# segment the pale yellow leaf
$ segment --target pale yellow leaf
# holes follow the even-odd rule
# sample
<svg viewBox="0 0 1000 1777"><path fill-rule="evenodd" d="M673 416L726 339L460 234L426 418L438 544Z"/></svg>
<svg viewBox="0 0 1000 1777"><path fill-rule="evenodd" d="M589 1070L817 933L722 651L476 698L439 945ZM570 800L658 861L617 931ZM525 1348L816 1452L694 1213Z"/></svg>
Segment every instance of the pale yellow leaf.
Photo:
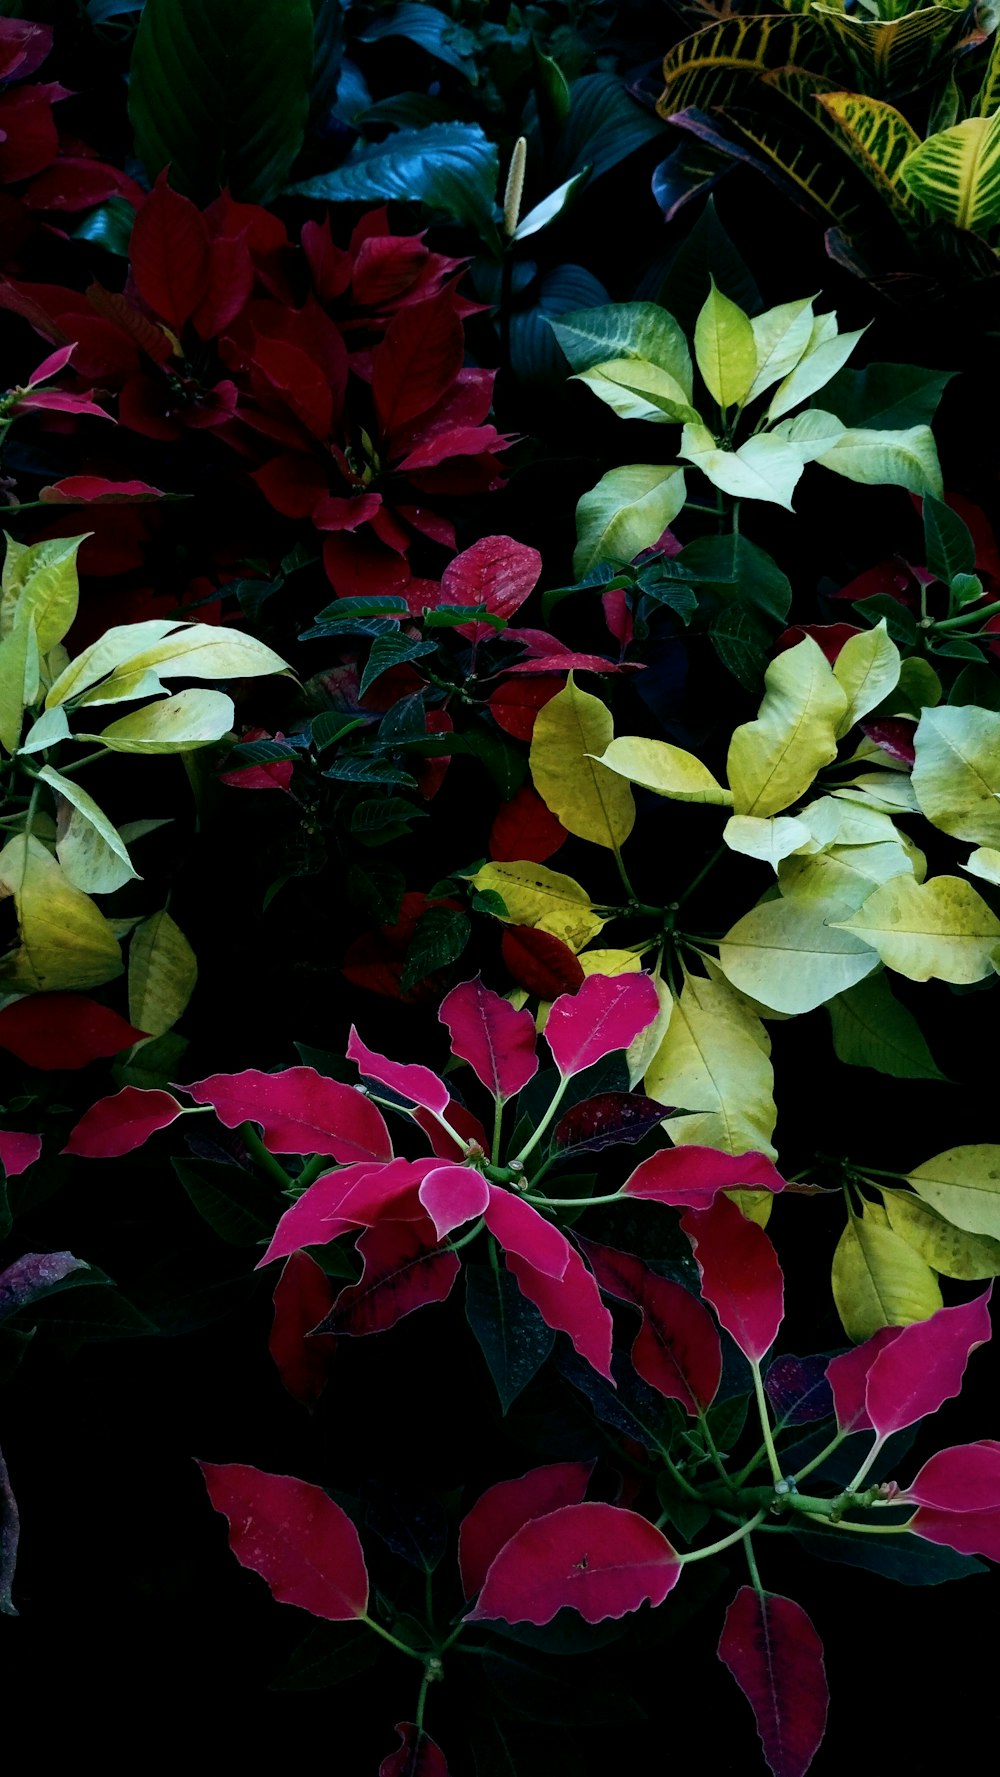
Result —
<svg viewBox="0 0 1000 1777"><path fill-rule="evenodd" d="M970 1232L1000 1239L1000 1146L988 1144L970 1144L947 1150L918 1166L907 1175L907 1181L922 1199L953 1224Z"/></svg>
<svg viewBox="0 0 1000 1777"><path fill-rule="evenodd" d="M38 773L39 778L50 786L60 800L58 813L56 848L58 859L69 882L87 894L110 893L138 875L132 864L125 844L117 830L94 799L71 778L64 776L46 764Z"/></svg>
<svg viewBox="0 0 1000 1777"><path fill-rule="evenodd" d="M884 617L875 627L850 637L838 654L833 670L848 699L848 707L838 726L838 738L846 734L850 728L883 701L898 684L902 658L887 632Z"/></svg>
<svg viewBox="0 0 1000 1777"><path fill-rule="evenodd" d="M80 738L99 740L112 751L148 755L169 754L189 751L213 744L221 739L231 730L234 719L234 707L231 699L222 692L200 688L188 688L162 701L146 705L111 723L98 734L81 734Z"/></svg>
<svg viewBox="0 0 1000 1777"><path fill-rule="evenodd" d="M613 738L613 722L607 706L598 698L579 689L570 672L565 688L538 710L530 748L530 768L536 790L568 832L616 852L631 832L635 816L634 801L624 779L599 761Z"/></svg>
<svg viewBox="0 0 1000 1777"><path fill-rule="evenodd" d="M675 1144L702 1144L737 1155L754 1149L774 1159L776 1152L771 1139L776 1120L769 1038L762 1023L727 984L689 977L673 1010L665 1036L645 1073L645 1090L653 1099L697 1114L667 1120L666 1127Z"/></svg>
<svg viewBox="0 0 1000 1777"><path fill-rule="evenodd" d="M131 938L128 960L128 993L130 1022L154 1039L169 1031L186 1009L197 980L197 960L185 936L165 909L142 921Z"/></svg>
<svg viewBox="0 0 1000 1777"><path fill-rule="evenodd" d="M928 1318L942 1306L941 1290L934 1272L905 1239L868 1212L863 1218L851 1216L834 1253L832 1283L835 1304L848 1338L861 1343L886 1326L906 1326Z"/></svg>
<svg viewBox="0 0 1000 1777"><path fill-rule="evenodd" d="M830 922L836 929L855 934L874 949L887 966L917 982L934 978L965 985L988 976L1000 955L1000 921L967 881L946 874L921 884L911 876L898 876L880 886L847 920Z"/></svg>
<svg viewBox="0 0 1000 1777"><path fill-rule="evenodd" d="M757 719L736 729L730 744L727 770L736 813L764 817L781 812L797 800L811 784L818 770L836 757L836 731L847 706L847 698L817 643L807 636L800 643L776 656L765 674L765 694Z"/></svg>
<svg viewBox="0 0 1000 1777"><path fill-rule="evenodd" d="M695 755L671 744L641 737L622 736L611 741L601 756L601 761L609 770L634 783L674 800L727 806L732 804L732 794L720 785L712 774Z"/></svg>
<svg viewBox="0 0 1000 1777"><path fill-rule="evenodd" d="M916 757L912 773L912 783L921 811L935 825L952 836L987 847L1000 847L1000 713L975 706L949 705L923 711L914 739Z"/></svg>
<svg viewBox="0 0 1000 1777"><path fill-rule="evenodd" d="M91 899L69 882L57 861L36 837L20 835L9 841L0 854L0 898L13 897L18 923L19 943L0 958L0 993L75 990L98 986L123 972L119 946L110 926Z"/></svg>
<svg viewBox="0 0 1000 1777"><path fill-rule="evenodd" d="M793 1014L808 1012L867 976L877 965L877 958L864 943L824 923L824 909L783 898L762 903L738 921L719 944L719 964L731 984L737 989L777 1011Z"/></svg>
<svg viewBox="0 0 1000 1777"><path fill-rule="evenodd" d="M883 1199L891 1227L938 1273L960 1281L972 1281L1000 1274L1000 1240L955 1227L919 1198L900 1190L885 1190Z"/></svg>
<svg viewBox="0 0 1000 1777"><path fill-rule="evenodd" d="M479 891L490 890L498 894L506 905L508 922L546 931L559 938L575 951L579 951L601 931L606 921L594 911L586 891L573 879L533 861L487 863L470 880Z"/></svg>
<svg viewBox="0 0 1000 1777"><path fill-rule="evenodd" d="M76 615L79 593L76 558L83 536L72 538L54 538L32 545L21 545L8 537L0 603L0 634L8 635L29 621L33 621L40 655L44 656L60 642L71 626Z"/></svg>

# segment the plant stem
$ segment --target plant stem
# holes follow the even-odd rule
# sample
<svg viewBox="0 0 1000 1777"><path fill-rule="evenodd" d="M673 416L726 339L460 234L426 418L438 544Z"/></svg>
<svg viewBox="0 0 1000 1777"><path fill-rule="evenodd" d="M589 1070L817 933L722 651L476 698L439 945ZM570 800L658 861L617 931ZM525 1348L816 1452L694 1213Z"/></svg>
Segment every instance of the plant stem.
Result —
<svg viewBox="0 0 1000 1777"><path fill-rule="evenodd" d="M621 880L631 903L637 906L638 902L636 894L627 872L619 847L615 845L613 850L616 866Z"/></svg>
<svg viewBox="0 0 1000 1777"><path fill-rule="evenodd" d="M752 1545L751 1537L747 1536L744 1546L752 1583L759 1596L764 1597L764 1589L760 1577Z"/></svg>
<svg viewBox="0 0 1000 1777"><path fill-rule="evenodd" d="M60 763L59 770L63 776L72 775L95 760L109 756L113 749L100 747L69 763Z"/></svg>
<svg viewBox="0 0 1000 1777"><path fill-rule="evenodd" d="M796 1473L794 1478L797 1483L814 1471L833 1453L848 1434L844 1431L839 1430L834 1438L812 1460Z"/></svg>
<svg viewBox="0 0 1000 1777"><path fill-rule="evenodd" d="M716 1542L705 1547L682 1554L676 1557L681 1564L708 1558L745 1539L763 1520L766 1514L763 1508L733 1532Z"/></svg>
<svg viewBox="0 0 1000 1777"><path fill-rule="evenodd" d="M761 1375L759 1361L754 1361L751 1365L754 1383L754 1387L763 1440L775 1486L780 1486L783 1482L782 1471L774 1443L767 1400Z"/></svg>
<svg viewBox="0 0 1000 1777"><path fill-rule="evenodd" d="M682 906L696 890L728 849L721 844L710 857L703 867L680 895L677 901L677 907Z"/></svg>
<svg viewBox="0 0 1000 1777"><path fill-rule="evenodd" d="M551 1123L566 1092L571 1076L562 1077L554 1095L533 1134L514 1160L522 1164L533 1151Z"/></svg>
<svg viewBox="0 0 1000 1777"><path fill-rule="evenodd" d="M365 1612L359 1616L358 1620L364 1624L386 1642L397 1650L424 1664L425 1658L424 1654L413 1648L395 1636Z"/></svg>
<svg viewBox="0 0 1000 1777"><path fill-rule="evenodd" d="M832 1519L824 1515L809 1513L804 1513L803 1516L814 1522L830 1525L833 1529L861 1534L901 1535L909 1530L909 1522L895 1525L879 1524L867 1524Z"/></svg>
<svg viewBox="0 0 1000 1777"><path fill-rule="evenodd" d="M485 1225L484 1220L481 1216L473 1225L470 1230L457 1241L449 1242L447 1250L453 1253L457 1252L477 1238Z"/></svg>
<svg viewBox="0 0 1000 1777"><path fill-rule="evenodd" d="M703 1410L699 1410L699 1420L703 1436L712 1461L726 1485L731 1486L731 1481L716 1445L708 1422L707 1413Z"/></svg>
<svg viewBox="0 0 1000 1777"><path fill-rule="evenodd" d="M845 1491L856 1492L874 1464L883 1447L884 1439L877 1437L865 1460Z"/></svg>
<svg viewBox="0 0 1000 1777"><path fill-rule="evenodd" d="M335 1164L331 1156L321 1155L313 1155L306 1161L294 1182L295 1186L303 1191L314 1183L327 1167L331 1167Z"/></svg>
<svg viewBox="0 0 1000 1777"><path fill-rule="evenodd" d="M246 1148L262 1169L284 1190L294 1188L295 1182L266 1147L264 1143L251 1122L245 1121L239 1127L239 1134Z"/></svg>
<svg viewBox="0 0 1000 1777"><path fill-rule="evenodd" d="M666 1450L661 1447L661 1455L667 1472L678 1489L688 1497L696 1499L701 1502L702 1496L698 1489L687 1480L674 1463Z"/></svg>
<svg viewBox="0 0 1000 1777"><path fill-rule="evenodd" d="M996 600L969 613L936 621L932 627L935 632L945 632L971 628L983 620L1000 612L1000 600Z"/></svg>
<svg viewBox="0 0 1000 1777"><path fill-rule="evenodd" d="M495 1106L491 1152L490 1159L495 1164L499 1164L503 1114L504 1106L502 1098L498 1092L495 1097Z"/></svg>
<svg viewBox="0 0 1000 1777"><path fill-rule="evenodd" d="M595 1207L619 1201L621 1197L621 1192L582 1198L550 1198L537 1195L531 1192L524 1192L524 1199L536 1207L551 1209L561 1209Z"/></svg>
<svg viewBox="0 0 1000 1777"><path fill-rule="evenodd" d="M414 1724L418 1732L422 1734L425 1707L427 1694L431 1680L431 1673L429 1668L425 1666L418 1696L414 1718Z"/></svg>

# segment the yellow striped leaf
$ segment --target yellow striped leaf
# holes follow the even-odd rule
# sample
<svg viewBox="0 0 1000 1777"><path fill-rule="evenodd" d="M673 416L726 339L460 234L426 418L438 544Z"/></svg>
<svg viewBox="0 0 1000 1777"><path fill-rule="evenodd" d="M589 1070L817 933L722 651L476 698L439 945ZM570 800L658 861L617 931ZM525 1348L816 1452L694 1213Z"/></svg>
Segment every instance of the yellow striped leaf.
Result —
<svg viewBox="0 0 1000 1777"><path fill-rule="evenodd" d="M908 190L935 212L959 228L981 234L1000 219L1000 111L989 118L972 117L931 137L903 160L899 173Z"/></svg>

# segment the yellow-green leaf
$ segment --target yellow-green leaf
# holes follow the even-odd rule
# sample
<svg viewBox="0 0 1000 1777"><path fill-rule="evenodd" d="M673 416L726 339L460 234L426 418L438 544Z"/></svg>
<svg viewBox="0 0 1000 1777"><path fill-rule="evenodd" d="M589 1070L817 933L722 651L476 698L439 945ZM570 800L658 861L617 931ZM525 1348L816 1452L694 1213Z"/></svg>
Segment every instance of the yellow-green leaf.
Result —
<svg viewBox="0 0 1000 1777"><path fill-rule="evenodd" d="M246 678L290 671L287 663L271 649L244 632L223 626L193 623L180 626L170 635L145 647L126 661L131 673L152 667L163 679L178 677L201 679Z"/></svg>
<svg viewBox="0 0 1000 1777"><path fill-rule="evenodd" d="M62 706L53 706L53 709L43 710L40 716L34 721L21 743L20 752L24 754L43 751L69 737L71 732L66 712Z"/></svg>
<svg viewBox="0 0 1000 1777"><path fill-rule="evenodd" d="M819 853L789 857L780 864L778 872L782 895L826 919L845 917L859 908L880 884L906 874L923 874L923 856L919 852L914 859L904 844L902 836L894 835L890 842L853 846L833 846Z"/></svg>
<svg viewBox="0 0 1000 1777"><path fill-rule="evenodd" d="M834 672L848 699L848 707L839 725L838 738L846 734L852 726L884 700L898 683L901 665L900 653L889 636L884 617L875 627L850 637L841 650L834 665Z"/></svg>
<svg viewBox="0 0 1000 1777"><path fill-rule="evenodd" d="M780 381L768 407L767 416L772 423L802 404L813 394L825 386L847 361L865 330L845 333L838 333L836 314L832 312L814 316L808 346L793 370Z"/></svg>
<svg viewBox="0 0 1000 1777"><path fill-rule="evenodd" d="M74 538L55 538L32 545L22 545L8 537L0 601L0 634L8 635L31 619L34 623L39 653L43 656L60 641L70 628L76 615L79 593L76 559L80 544L86 539L82 536Z"/></svg>
<svg viewBox="0 0 1000 1777"><path fill-rule="evenodd" d="M536 717L530 749L530 769L536 790L569 833L617 851L633 829L635 815L634 798L623 779L600 761L613 736L613 723L609 710L600 699L578 688L570 671L565 688L543 706Z"/></svg>
<svg viewBox="0 0 1000 1777"><path fill-rule="evenodd" d="M56 848L58 859L68 880L85 894L110 893L138 875L133 866L125 844L117 830L94 799L74 781L46 765L38 773L39 778L52 788L62 803L58 814Z"/></svg>
<svg viewBox="0 0 1000 1777"><path fill-rule="evenodd" d="M614 976L630 973L638 973L642 971L642 957L640 952L621 948L594 948L582 952L579 956L580 966L585 976L600 974Z"/></svg>
<svg viewBox="0 0 1000 1777"><path fill-rule="evenodd" d="M50 708L77 697L91 686L96 684L134 656L169 634L178 627L173 619L150 619L134 624L114 626L67 665L50 687L46 700L46 707Z"/></svg>
<svg viewBox="0 0 1000 1777"><path fill-rule="evenodd" d="M677 465L633 464L610 470L577 504L576 519L578 540L573 559L574 572L581 578L600 562L626 563L657 541L682 508L686 497L684 473Z"/></svg>
<svg viewBox="0 0 1000 1777"><path fill-rule="evenodd" d="M750 320L754 340L756 363L755 375L747 397L748 401L753 401L774 384L790 374L808 347L812 331L812 298L804 298L776 306Z"/></svg>
<svg viewBox="0 0 1000 1777"><path fill-rule="evenodd" d="M500 896L507 909L507 921L546 931L559 938L575 951L579 951L601 931L606 921L595 912L585 889L573 879L532 861L487 863L470 880L479 891L491 890Z"/></svg>
<svg viewBox="0 0 1000 1777"><path fill-rule="evenodd" d="M990 847L982 847L972 852L962 868L994 885L1000 886L1000 850Z"/></svg>
<svg viewBox="0 0 1000 1777"><path fill-rule="evenodd" d="M674 800L730 806L733 797L695 755L671 744L641 737L622 736L611 741L601 756L601 763L611 771L632 782Z"/></svg>
<svg viewBox="0 0 1000 1777"><path fill-rule="evenodd" d="M959 228L983 234L1000 218L1000 111L989 117L971 117L931 136L907 156L900 167L900 176L907 189L936 213Z"/></svg>
<svg viewBox="0 0 1000 1777"><path fill-rule="evenodd" d="M87 734L80 737L98 740L113 751L151 755L191 751L217 742L231 730L234 719L234 705L229 697L217 691L190 687L160 702L149 704L113 722L98 734Z"/></svg>
<svg viewBox="0 0 1000 1777"><path fill-rule="evenodd" d="M860 1343L887 1326L903 1327L928 1318L943 1305L940 1289L934 1272L905 1239L866 1211L864 1218L851 1217L839 1241L833 1258L832 1283L835 1304L848 1337Z"/></svg>
<svg viewBox="0 0 1000 1777"><path fill-rule="evenodd" d="M914 739L916 756L911 781L922 813L936 826L953 836L988 847L1000 847L1000 713L972 705L948 705L923 711Z"/></svg>
<svg viewBox="0 0 1000 1777"><path fill-rule="evenodd" d="M915 981L937 978L957 984L969 984L988 976L1000 956L1000 921L967 881L946 874L921 884L911 876L899 876L879 886L847 920L831 922L837 930L853 933L871 945L887 966Z"/></svg>
<svg viewBox="0 0 1000 1777"><path fill-rule="evenodd" d="M1000 1274L1000 1240L969 1232L955 1227L919 1198L900 1190L885 1190L882 1194L890 1225L936 1272L960 1281L972 1281Z"/></svg>
<svg viewBox="0 0 1000 1777"><path fill-rule="evenodd" d="M13 754L18 747L26 701L26 677L29 670L29 648L33 638L32 624L28 623L21 626L0 643L0 742L8 754Z"/></svg>
<svg viewBox="0 0 1000 1777"><path fill-rule="evenodd" d="M842 788L832 792L833 796L882 812L917 812L918 805L909 774L881 770L859 774Z"/></svg>
<svg viewBox="0 0 1000 1777"><path fill-rule="evenodd" d="M809 636L793 647L782 652L770 663L765 676L765 695L757 719L736 729L731 739L727 769L736 813L765 817L782 811L798 799L810 785L818 770L837 756L836 732L847 706L847 697L817 643Z"/></svg>
<svg viewBox="0 0 1000 1777"><path fill-rule="evenodd" d="M129 945L128 968L129 1021L152 1038L159 1037L172 1028L185 1010L197 981L197 961L189 942L165 909L145 920L136 928Z"/></svg>
<svg viewBox="0 0 1000 1777"><path fill-rule="evenodd" d="M720 447L710 430L699 422L684 425L678 454L697 468L720 490L735 498L748 498L776 504L787 510L792 510L792 494L803 471L805 458L800 450L780 437L765 433L753 436L735 450Z"/></svg>
<svg viewBox="0 0 1000 1777"><path fill-rule="evenodd" d="M1000 1239L1000 1146L988 1144L969 1144L944 1151L911 1171L906 1180L920 1197L948 1221L969 1232Z"/></svg>
<svg viewBox="0 0 1000 1777"><path fill-rule="evenodd" d="M794 818L808 829L813 841L810 849L814 851L835 845L848 847L893 842L897 839L898 831L890 815L858 801L848 800L836 795L813 799Z"/></svg>
<svg viewBox="0 0 1000 1777"><path fill-rule="evenodd" d="M652 1063L664 1040L672 1017L674 1002L669 986L657 972L652 976L658 997L658 1012L652 1023L632 1041L625 1053L629 1076L629 1086L632 1091L643 1078Z"/></svg>
<svg viewBox="0 0 1000 1777"><path fill-rule="evenodd" d="M774 1157L776 1152L771 1139L776 1120L769 1038L764 1025L726 983L690 977L673 1009L665 1036L645 1073L646 1093L661 1103L679 1106L695 1114L668 1120L665 1126L675 1144L703 1144L734 1154L755 1150Z"/></svg>
<svg viewBox="0 0 1000 1777"><path fill-rule="evenodd" d="M856 983L877 968L877 957L864 943L824 923L824 909L783 898L762 903L738 921L719 944L719 964L731 985L766 1006L791 1015L808 1012Z"/></svg>
<svg viewBox="0 0 1000 1777"><path fill-rule="evenodd" d="M757 354L753 329L747 315L717 288L713 278L709 294L697 318L694 338L695 354L699 369L710 394L723 410L746 401L757 370Z"/></svg>
<svg viewBox="0 0 1000 1777"><path fill-rule="evenodd" d="M942 496L943 484L933 433L927 425L918 425L904 430L846 429L827 452L817 459L822 466L855 482L867 485L897 485L920 495Z"/></svg>
<svg viewBox="0 0 1000 1777"><path fill-rule="evenodd" d="M770 864L776 869L781 860L811 843L811 834L804 822L795 817L783 816L764 818L738 814L730 818L723 832L724 841L732 850Z"/></svg>
<svg viewBox="0 0 1000 1777"><path fill-rule="evenodd" d="M89 897L71 885L57 861L37 838L18 834L0 851L0 898L13 897L18 922L19 944L0 958L0 991L11 993L74 990L97 986L122 973L121 951L110 926Z"/></svg>
<svg viewBox="0 0 1000 1777"><path fill-rule="evenodd" d="M647 360L633 357L612 359L577 373L573 380L581 381L621 418L640 419L661 423L680 423L698 417L683 387L670 372Z"/></svg>

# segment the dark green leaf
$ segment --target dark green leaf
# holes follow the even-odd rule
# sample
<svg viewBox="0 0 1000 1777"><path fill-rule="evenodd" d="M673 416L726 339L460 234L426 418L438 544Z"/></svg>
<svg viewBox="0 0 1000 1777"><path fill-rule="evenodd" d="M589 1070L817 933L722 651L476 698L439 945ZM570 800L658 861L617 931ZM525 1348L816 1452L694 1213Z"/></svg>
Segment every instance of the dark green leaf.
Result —
<svg viewBox="0 0 1000 1777"><path fill-rule="evenodd" d="M337 760L323 773L325 777L341 781L388 785L409 788L417 788L417 780L411 774L387 761L383 761L366 754L347 754Z"/></svg>
<svg viewBox="0 0 1000 1777"><path fill-rule="evenodd" d="M865 1569L902 1584L912 1586L935 1585L989 1571L983 1562L904 1532L897 1538L885 1536L872 1537L861 1532L852 1536L847 1529L802 1528L797 1523L792 1526L795 1537L809 1553L822 1559Z"/></svg>
<svg viewBox="0 0 1000 1777"><path fill-rule="evenodd" d="M736 602L722 608L712 620L709 632L713 646L724 667L747 689L756 691L760 689L772 649L772 632L755 612Z"/></svg>
<svg viewBox="0 0 1000 1777"><path fill-rule="evenodd" d="M400 665L435 651L435 643L401 635L397 633L380 636L373 642L360 684L360 696L363 697L372 684L384 673Z"/></svg>
<svg viewBox="0 0 1000 1777"><path fill-rule="evenodd" d="M399 869L391 865L377 865L358 862L349 867L345 881L345 891L352 904L368 914L378 923L393 923L397 920L402 899L406 889L405 877Z"/></svg>
<svg viewBox="0 0 1000 1777"><path fill-rule="evenodd" d="M984 589L982 581L976 573L959 571L952 578L950 588L954 607L959 609L977 602L984 597Z"/></svg>
<svg viewBox="0 0 1000 1777"><path fill-rule="evenodd" d="M172 186L203 203L227 186L238 200L264 202L278 193L302 145L307 119L313 52L313 15L310 0L146 0L133 54L129 87L129 112L135 129L137 154L152 178L169 165Z"/></svg>
<svg viewBox="0 0 1000 1777"><path fill-rule="evenodd" d="M599 1661L575 1661L569 1673L541 1663L537 1654L518 1656L512 1649L495 1647L483 1656L483 1668L507 1712L523 1719L558 1726L576 1726L626 1722L644 1719L644 1712L628 1692L608 1680Z"/></svg>
<svg viewBox="0 0 1000 1777"><path fill-rule="evenodd" d="M970 665L961 669L948 695L948 703L954 705L974 704L986 709L1000 711L1000 675L979 658L977 665Z"/></svg>
<svg viewBox="0 0 1000 1777"><path fill-rule="evenodd" d="M159 1330L152 1321L121 1294L112 1282L98 1282L89 1286L55 1291L20 1312L40 1329L44 1328L60 1338L77 1343L147 1336Z"/></svg>
<svg viewBox="0 0 1000 1777"><path fill-rule="evenodd" d="M425 629L442 628L454 628L474 620L484 623L496 630L501 630L506 627L506 619L491 613L484 604L474 606L442 605L425 612L422 619Z"/></svg>
<svg viewBox="0 0 1000 1777"><path fill-rule="evenodd" d="M447 1515L440 1501L435 1495L411 1485L404 1489L389 1483L371 1482L363 1490L363 1525L373 1531L395 1555L424 1573L430 1574L437 1568L447 1549L449 1530Z"/></svg>
<svg viewBox="0 0 1000 1777"><path fill-rule="evenodd" d="M699 218L674 254L666 271L656 270L637 292L637 296L655 300L668 310L689 334L693 334L698 314L709 293L713 277L718 288L748 314L757 314L763 306L760 293L749 270L717 215L714 198L710 196Z"/></svg>
<svg viewBox="0 0 1000 1777"><path fill-rule="evenodd" d="M465 948L471 929L471 922L463 911L443 907L432 907L421 915L407 951L400 984L404 993L431 974L456 960Z"/></svg>
<svg viewBox="0 0 1000 1777"><path fill-rule="evenodd" d="M250 619L256 619L267 600L283 588L284 578L267 579L251 578L242 578L227 583L226 592L228 596L234 595L238 598L241 609Z"/></svg>
<svg viewBox="0 0 1000 1777"><path fill-rule="evenodd" d="M437 60L457 70L475 84L477 76L475 61L470 52L474 43L471 34L433 6L410 0L378 14L358 35L358 42L370 43L392 36L402 37L417 45Z"/></svg>
<svg viewBox="0 0 1000 1777"><path fill-rule="evenodd" d="M935 640L932 644L935 655L976 661L982 658L980 649L969 639L961 637L949 636L946 640L940 641Z"/></svg>
<svg viewBox="0 0 1000 1777"><path fill-rule="evenodd" d="M840 1060L850 1065L870 1068L892 1077L942 1081L946 1078L937 1067L917 1022L910 1011L894 997L884 972L878 971L829 1001L827 1007L831 1023L834 1050Z"/></svg>
<svg viewBox="0 0 1000 1777"><path fill-rule="evenodd" d="M878 430L896 430L931 423L946 386L954 373L936 371L915 365L878 363L861 370L843 369L826 385L815 399L816 405L834 414L848 427L863 427Z"/></svg>
<svg viewBox="0 0 1000 1777"><path fill-rule="evenodd" d="M252 766L259 766L300 757L298 749L289 742L270 739L238 743L228 755L225 762L226 770L236 770Z"/></svg>
<svg viewBox="0 0 1000 1777"><path fill-rule="evenodd" d="M367 799L356 805L352 812L350 823L352 832L363 834L378 832L385 828L425 817L424 811L417 808L411 803L400 797L388 797L380 799Z"/></svg>
<svg viewBox="0 0 1000 1777"><path fill-rule="evenodd" d="M135 214L133 208L123 197L113 197L88 213L72 231L72 238L87 240L122 258L128 257L131 234Z"/></svg>
<svg viewBox="0 0 1000 1777"><path fill-rule="evenodd" d="M363 717L349 716L333 711L324 711L312 718L310 726L310 736L312 744L318 752L322 752L349 733L366 725Z"/></svg>
<svg viewBox="0 0 1000 1777"><path fill-rule="evenodd" d="M851 608L860 621L874 627L885 617L887 633L894 642L905 647L911 647L915 644L918 633L916 619L906 606L887 594L879 594L854 603Z"/></svg>
<svg viewBox="0 0 1000 1777"><path fill-rule="evenodd" d="M497 150L477 124L451 122L400 131L383 142L362 147L341 167L292 187L293 194L329 202L373 203L394 199L410 203L421 202L471 227L490 243L498 240L494 216L499 170Z"/></svg>
<svg viewBox="0 0 1000 1777"><path fill-rule="evenodd" d="M924 495L922 511L925 545L925 562L937 579L951 585L958 575L973 575L976 553L973 537L961 517L942 501L930 495Z"/></svg>
<svg viewBox="0 0 1000 1777"><path fill-rule="evenodd" d="M175 1157L172 1166L195 1210L222 1239L236 1246L252 1246L271 1237L284 1205L249 1173L238 1166L200 1160L197 1164Z"/></svg>
<svg viewBox="0 0 1000 1777"><path fill-rule="evenodd" d="M647 110L630 95L621 79L611 73L593 73L579 79L572 84L569 112L553 161L553 184L557 185L590 166L592 182L649 142L663 139L663 125L652 110Z"/></svg>
<svg viewBox="0 0 1000 1777"><path fill-rule="evenodd" d="M503 801L509 801L524 780L527 772L527 758L497 732L482 726L468 728L462 738L464 744L462 749L476 757L489 773Z"/></svg>
<svg viewBox="0 0 1000 1777"><path fill-rule="evenodd" d="M564 387L566 378L565 363L549 323L553 319L565 313L605 304L608 300L607 290L588 270L576 264L565 264L555 268L544 277L535 301L529 306L516 306L510 318L510 347L512 371L521 383L528 386Z"/></svg>
<svg viewBox="0 0 1000 1777"><path fill-rule="evenodd" d="M705 584L722 598L752 605L778 622L785 621L791 604L792 587L789 579L768 554L740 534L731 532L721 536L707 536L696 539L684 548L674 565L677 571L697 584Z"/></svg>
<svg viewBox="0 0 1000 1777"><path fill-rule="evenodd" d="M329 1689L368 1670L379 1658L379 1642L362 1624L324 1624L316 1626L294 1649L285 1666L268 1687L273 1691L312 1691Z"/></svg>
<svg viewBox="0 0 1000 1777"><path fill-rule="evenodd" d="M473 1333L482 1349L505 1414L551 1353L555 1342L555 1332L546 1325L538 1311L521 1292L513 1276L506 1269L495 1270L490 1266L471 1264L466 1267L466 1314Z"/></svg>
<svg viewBox="0 0 1000 1777"><path fill-rule="evenodd" d="M509 913L505 902L500 894L496 891L487 889L482 891L476 891L471 898L470 905L473 910L496 918L505 919L509 918Z"/></svg>
<svg viewBox="0 0 1000 1777"><path fill-rule="evenodd" d="M6 1176L1 1165L0 1168L0 1242L4 1241L11 1231L13 1224L13 1218L8 1197Z"/></svg>

